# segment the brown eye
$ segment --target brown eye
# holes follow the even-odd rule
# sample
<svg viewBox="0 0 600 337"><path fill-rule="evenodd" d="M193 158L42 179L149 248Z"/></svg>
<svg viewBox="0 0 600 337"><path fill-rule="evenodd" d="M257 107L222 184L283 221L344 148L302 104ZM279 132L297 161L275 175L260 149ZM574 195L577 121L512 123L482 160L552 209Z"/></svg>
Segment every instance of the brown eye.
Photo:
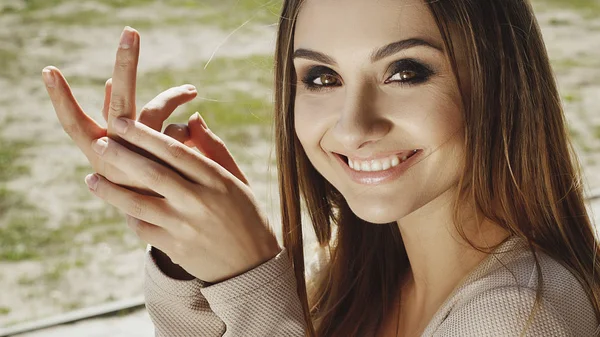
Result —
<svg viewBox="0 0 600 337"><path fill-rule="evenodd" d="M396 80L405 81L410 80L416 77L417 77L417 73L414 71L409 70L405 70L395 74L388 80Z"/></svg>
<svg viewBox="0 0 600 337"><path fill-rule="evenodd" d="M333 75L329 74L322 74L314 80L314 84L320 85L323 86L335 85L337 80Z"/></svg>

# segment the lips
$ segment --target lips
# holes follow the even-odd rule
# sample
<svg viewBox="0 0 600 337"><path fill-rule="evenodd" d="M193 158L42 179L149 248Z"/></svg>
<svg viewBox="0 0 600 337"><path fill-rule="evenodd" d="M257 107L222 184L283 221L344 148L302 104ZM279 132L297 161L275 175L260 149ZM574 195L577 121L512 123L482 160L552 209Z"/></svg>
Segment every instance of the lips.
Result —
<svg viewBox="0 0 600 337"><path fill-rule="evenodd" d="M335 153L337 159L349 178L356 183L367 185L375 185L387 183L393 181L403 175L409 167L411 167L423 151L419 150L406 158L405 162L401 160L399 164L388 169L375 171L358 171L350 167L346 156L341 154Z"/></svg>

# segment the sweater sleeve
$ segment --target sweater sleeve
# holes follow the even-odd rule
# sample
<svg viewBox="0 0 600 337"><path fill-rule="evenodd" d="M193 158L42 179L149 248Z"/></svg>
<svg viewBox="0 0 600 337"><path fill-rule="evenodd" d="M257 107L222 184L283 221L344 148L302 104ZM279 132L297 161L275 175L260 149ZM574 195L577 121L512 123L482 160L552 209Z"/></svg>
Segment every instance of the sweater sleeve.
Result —
<svg viewBox="0 0 600 337"><path fill-rule="evenodd" d="M533 289L522 287L502 287L492 289L479 294L468 300L463 304L452 310L434 334L435 337L449 337L453 336L474 337L521 336L533 307L536 295ZM562 337L591 336L592 330L587 329L587 334L574 334L573 329L565 320L548 302L541 298L540 304L524 336L535 337L549 336Z"/></svg>
<svg viewBox="0 0 600 337"><path fill-rule="evenodd" d="M197 279L187 281L173 279L164 274L156 264L148 246L145 259L145 284L144 293L147 310L155 327L155 337L188 337L192 336L213 337L221 337L225 331L225 324L211 309L208 302L200 290L204 284Z"/></svg>
<svg viewBox="0 0 600 337"><path fill-rule="evenodd" d="M225 337L244 336L259 336L304 337L306 328L302 309L297 291L295 278L291 262L287 254L287 250L283 248L281 252L272 259L245 273L224 281L201 289L201 292L207 300L214 312L226 325Z"/></svg>
<svg viewBox="0 0 600 337"><path fill-rule="evenodd" d="M165 275L156 264L148 248L146 255L146 274L145 291L146 307L155 326L156 337L177 336L185 337L196 336L208 337L259 336L305 337L305 322L296 287L294 272L285 247L281 252L272 259L240 275L213 285L207 286L198 279L187 281L175 280Z"/></svg>

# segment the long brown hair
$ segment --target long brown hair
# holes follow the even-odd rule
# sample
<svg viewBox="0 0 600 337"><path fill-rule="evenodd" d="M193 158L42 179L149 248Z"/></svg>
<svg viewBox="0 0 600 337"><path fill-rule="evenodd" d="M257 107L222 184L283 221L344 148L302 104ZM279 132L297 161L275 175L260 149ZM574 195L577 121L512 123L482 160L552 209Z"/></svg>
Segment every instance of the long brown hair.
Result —
<svg viewBox="0 0 600 337"><path fill-rule="evenodd" d="M526 239L532 252L541 251L560 262L572 272L585 289L600 320L600 249L584 203L581 167L567 133L566 124L556 84L539 27L528 0L441 0L427 3L444 40L445 50L459 84L463 101L465 126L465 165L455 200L470 200L486 217L515 235ZM303 0L285 0L279 24L275 58L275 132L284 244L293 262L298 288L310 336L360 336L379 324L397 294L399 281L409 269L408 259L396 222L380 225L366 222L353 214L343 197L310 163L294 131L295 72L292 61L295 22ZM331 252L330 262L307 284L305 278L301 213L301 195L319 243ZM469 242L460 227L458 207L455 207L454 224L465 240ZM542 284L539 262L535 253L538 272L538 284ZM536 310L541 296L541 289L537 289ZM474 249L484 251L472 244Z"/></svg>

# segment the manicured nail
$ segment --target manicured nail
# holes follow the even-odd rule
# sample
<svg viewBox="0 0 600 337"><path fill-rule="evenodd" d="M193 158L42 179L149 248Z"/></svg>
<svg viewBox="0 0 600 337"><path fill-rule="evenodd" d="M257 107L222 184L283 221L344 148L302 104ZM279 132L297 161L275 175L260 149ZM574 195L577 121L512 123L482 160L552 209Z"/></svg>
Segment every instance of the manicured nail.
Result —
<svg viewBox="0 0 600 337"><path fill-rule="evenodd" d="M100 155L104 153L107 147L107 141L101 138L93 142L92 145L93 150Z"/></svg>
<svg viewBox="0 0 600 337"><path fill-rule="evenodd" d="M123 31L121 37L120 44L120 48L123 49L128 49L133 45L134 37L134 33L131 27L127 26L126 26Z"/></svg>
<svg viewBox="0 0 600 337"><path fill-rule="evenodd" d="M128 126L128 122L125 120L121 118L118 118L113 121L113 126L117 133L122 135L126 133Z"/></svg>
<svg viewBox="0 0 600 337"><path fill-rule="evenodd" d="M96 190L97 186L99 180L97 175L95 174L90 174L85 177L85 181L89 188L93 190Z"/></svg>
<svg viewBox="0 0 600 337"><path fill-rule="evenodd" d="M55 77L50 69L45 69L47 68L43 69L43 78L47 86L47 87L51 88L55 87Z"/></svg>

